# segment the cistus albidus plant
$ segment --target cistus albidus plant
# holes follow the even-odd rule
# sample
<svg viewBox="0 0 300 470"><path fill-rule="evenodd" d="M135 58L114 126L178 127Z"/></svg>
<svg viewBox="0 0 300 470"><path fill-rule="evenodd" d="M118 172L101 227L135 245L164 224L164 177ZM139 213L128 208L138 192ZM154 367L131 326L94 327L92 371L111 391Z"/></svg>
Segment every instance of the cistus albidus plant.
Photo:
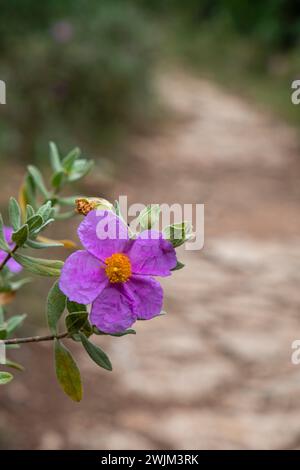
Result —
<svg viewBox="0 0 300 470"><path fill-rule="evenodd" d="M50 159L53 172L49 184L45 184L42 174L35 166L29 166L18 199L10 198L8 209L9 219L5 225L0 215L0 332L1 346L5 347L4 359L0 362L9 368L22 369L21 365L9 359L9 349L19 347L22 343L53 341L56 373L58 381L67 395L75 401L80 401L82 397L82 388L80 372L70 352L63 343L63 340L72 340L80 344L95 364L109 371L113 369L106 353L91 341L92 335L108 335L118 337L136 333L131 327L138 320L149 320L163 313L163 289L155 277L166 277L184 266L177 259L175 249L191 237L190 227L185 223L168 226L161 232L153 229L159 215L159 205L148 206L139 214L136 226L139 230L134 232L124 221L117 202L113 204L99 197L65 197L60 194L65 187L84 177L94 163L81 157L79 149L74 149L62 159L54 143L50 143ZM22 275L27 272L56 278L46 300L46 317L50 331L48 335L13 339L14 330L24 322L26 315L7 316L6 305L12 301L18 292L30 279ZM51 240L42 233L59 219L67 219L77 214L82 217L77 231L83 249L70 240ZM64 261L28 255L28 250L39 250L64 246L74 252ZM8 383L14 378L10 372L0 371L0 384Z"/></svg>

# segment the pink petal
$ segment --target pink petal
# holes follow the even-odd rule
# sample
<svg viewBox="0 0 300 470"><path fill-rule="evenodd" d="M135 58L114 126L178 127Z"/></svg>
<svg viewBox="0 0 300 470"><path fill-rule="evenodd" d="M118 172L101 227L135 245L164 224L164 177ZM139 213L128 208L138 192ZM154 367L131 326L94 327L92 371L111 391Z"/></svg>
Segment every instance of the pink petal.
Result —
<svg viewBox="0 0 300 470"><path fill-rule="evenodd" d="M3 228L4 236L8 244L12 244L12 236L13 230L12 228L8 226L4 226Z"/></svg>
<svg viewBox="0 0 300 470"><path fill-rule="evenodd" d="M92 210L85 218L78 228L78 235L83 246L92 254L103 261L108 257L115 253L119 253L123 252L128 243L128 229L125 223L111 211Z"/></svg>
<svg viewBox="0 0 300 470"><path fill-rule="evenodd" d="M23 267L16 261L12 258L7 262L7 266L11 272L16 274L22 271Z"/></svg>
<svg viewBox="0 0 300 470"><path fill-rule="evenodd" d="M177 262L175 249L169 241L165 240L160 232L152 231L146 231L141 233L137 239L133 241L128 253L132 266L132 273L139 274L161 276L167 276L171 274L170 270L176 266Z"/></svg>
<svg viewBox="0 0 300 470"><path fill-rule="evenodd" d="M70 256L66 261L62 270L59 285L62 292L72 301L84 304L88 304L94 301L95 299L108 284L108 280L102 263L92 255L85 251L77 251Z"/></svg>
<svg viewBox="0 0 300 470"><path fill-rule="evenodd" d="M129 281L124 285L125 289L128 293L132 299L134 303L134 311L139 319L147 320L159 315L162 309L163 301L163 291L161 286L159 282L152 278L147 276L138 276L136 275L131 277Z"/></svg>
<svg viewBox="0 0 300 470"><path fill-rule="evenodd" d="M90 318L91 324L96 326L100 330L106 333L110 333L110 334L123 332L133 324L136 320L136 315L132 310L132 303L130 298L126 294L122 286L110 286L103 290L101 294L93 303Z"/></svg>
<svg viewBox="0 0 300 470"><path fill-rule="evenodd" d="M12 228L8 226L4 226L3 229L5 239L11 249L13 249L15 245L12 242L12 236L13 230ZM8 268L11 272L16 274L23 270L22 266L18 263L12 258L6 264ZM1 250L0 253L0 264L6 258L7 254L7 253Z"/></svg>

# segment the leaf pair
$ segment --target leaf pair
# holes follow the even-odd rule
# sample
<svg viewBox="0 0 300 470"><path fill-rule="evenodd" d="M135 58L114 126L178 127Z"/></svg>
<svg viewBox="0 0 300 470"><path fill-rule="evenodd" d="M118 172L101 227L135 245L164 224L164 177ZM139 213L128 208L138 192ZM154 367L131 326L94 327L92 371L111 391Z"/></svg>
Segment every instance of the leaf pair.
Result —
<svg viewBox="0 0 300 470"><path fill-rule="evenodd" d="M25 178L19 194L19 200L23 221L25 215L29 216L30 212L36 211L39 206L39 201L42 197L44 201L50 202L53 208L53 215L54 219L66 219L71 217L75 214L74 210L62 213L60 213L60 206L68 205L74 207L75 197L60 197L59 193L67 183L72 183L84 177L89 172L93 165L93 161L82 158L80 158L80 150L76 147L68 153L65 157L61 158L57 147L54 142L50 142L50 163L53 171L48 189L41 172L35 165L30 165L26 168L28 172ZM17 225L14 229L20 228L20 224Z"/></svg>
<svg viewBox="0 0 300 470"><path fill-rule="evenodd" d="M50 142L50 159L52 168L54 172L51 179L51 184L57 193L65 183L70 183L78 180L82 178L89 172L93 165L93 161L89 161L85 159L80 158L81 152L79 148L75 148L72 150L63 158L60 157L59 152L56 145L52 142Z"/></svg>
<svg viewBox="0 0 300 470"><path fill-rule="evenodd" d="M53 286L48 294L46 308L47 320L50 330L54 335L58 335L58 323L63 314L66 306L69 312L65 320L67 329L70 336L77 341L81 342L84 348L90 357L96 364L105 369L111 371L112 367L111 363L107 355L97 346L91 343L87 338L87 334L91 334L94 332L88 322L88 314L85 306L74 302L70 302L61 291L57 281ZM79 369L69 350L62 344L60 340L55 339L54 345L55 357L55 368L58 381L66 394L75 401L80 401L82 397L82 383Z"/></svg>
<svg viewBox="0 0 300 470"><path fill-rule="evenodd" d="M41 231L45 229L48 225L54 221L53 216L54 212L51 201L47 202L36 211L31 205L27 204L25 211L22 216L21 207L15 198L11 197L9 203L9 217L10 225L13 227L14 231L12 235L12 242L19 247L25 245L33 247L36 238ZM24 223L21 223L23 219Z"/></svg>

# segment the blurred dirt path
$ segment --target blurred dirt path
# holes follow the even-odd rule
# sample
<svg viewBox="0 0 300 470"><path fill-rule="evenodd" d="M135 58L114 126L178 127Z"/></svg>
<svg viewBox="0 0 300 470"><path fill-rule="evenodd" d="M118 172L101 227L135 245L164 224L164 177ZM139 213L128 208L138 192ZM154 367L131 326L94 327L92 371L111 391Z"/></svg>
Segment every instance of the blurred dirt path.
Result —
<svg viewBox="0 0 300 470"><path fill-rule="evenodd" d="M115 369L112 375L98 370L85 356L79 356L86 385L85 398L80 406L68 402L54 383L49 345L21 349L28 369L25 384L22 377L3 390L9 408L0 412L0 428L6 429L6 436L0 436L13 446L38 448L147 449L295 448L300 447L300 368L291 364L291 342L300 337L300 294L299 146L296 132L264 112L208 82L176 72L163 75L158 82L159 93L169 109L166 122L148 135L135 135L130 143L126 162L111 193L128 195L130 202L205 202L205 249L199 252L180 251L180 258L187 267L162 283L165 287L167 316L137 325L137 336L99 341L111 356ZM45 363L49 369L49 376L45 371Z"/></svg>

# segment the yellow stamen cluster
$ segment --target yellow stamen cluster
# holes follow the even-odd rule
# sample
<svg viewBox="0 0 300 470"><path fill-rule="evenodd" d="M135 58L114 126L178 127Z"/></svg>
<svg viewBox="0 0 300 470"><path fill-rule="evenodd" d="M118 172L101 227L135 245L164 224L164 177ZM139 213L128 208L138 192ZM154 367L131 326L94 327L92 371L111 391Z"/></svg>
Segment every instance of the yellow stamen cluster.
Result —
<svg viewBox="0 0 300 470"><path fill-rule="evenodd" d="M111 283L123 283L127 281L131 275L131 264L129 258L124 254L120 253L116 253L109 257L105 261L106 266L105 270L108 277Z"/></svg>

